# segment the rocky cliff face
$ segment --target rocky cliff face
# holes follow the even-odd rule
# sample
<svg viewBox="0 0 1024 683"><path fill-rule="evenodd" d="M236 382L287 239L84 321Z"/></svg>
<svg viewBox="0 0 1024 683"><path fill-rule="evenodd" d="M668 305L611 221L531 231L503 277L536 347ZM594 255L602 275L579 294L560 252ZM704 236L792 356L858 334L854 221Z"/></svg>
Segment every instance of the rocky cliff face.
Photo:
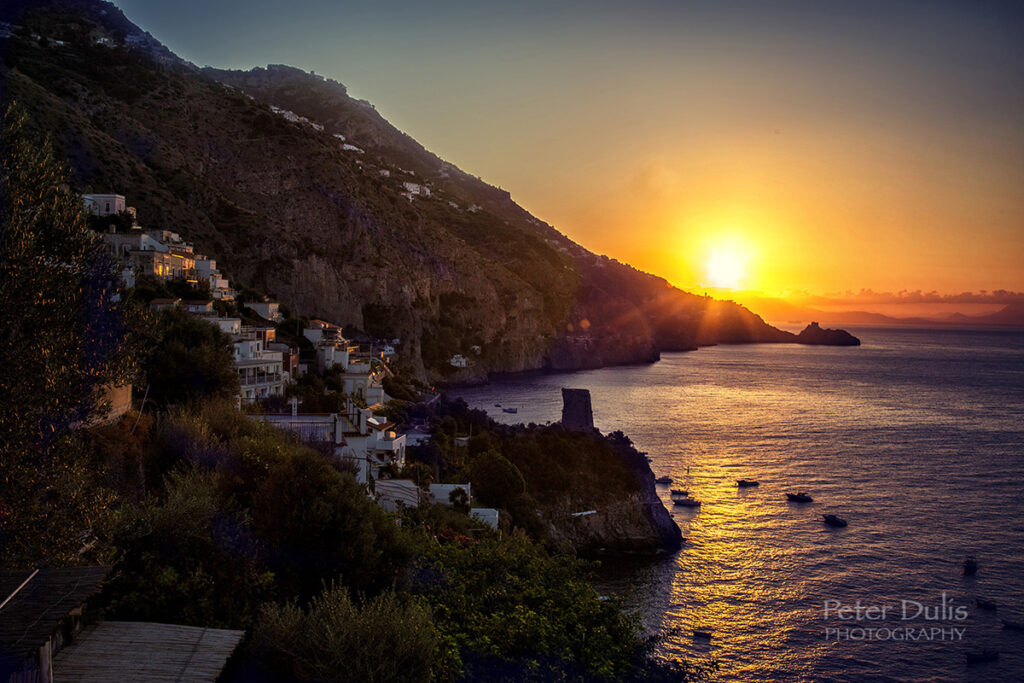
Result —
<svg viewBox="0 0 1024 683"><path fill-rule="evenodd" d="M573 509L571 505L563 505L542 507L540 513L547 523L549 536L556 543L569 543L579 552L586 555L615 554L631 554L652 555L674 553L682 547L683 541L681 531L656 493L655 478L645 458L630 447L621 454L636 475L636 493L617 500L613 503L586 510Z"/></svg>
<svg viewBox="0 0 1024 683"><path fill-rule="evenodd" d="M474 362L460 377L543 368L572 369L657 360L660 352L722 342L795 341L795 336L771 327L741 306L687 294L657 278L587 251L515 204L509 195L448 164L387 123L368 103L350 98L342 85L293 68L277 66L243 72L198 69L181 60L125 18L115 6L98 0L42 0L5 4L2 17L23 27L10 39L1 38L3 97L17 99L71 163L78 190L125 193L146 226L174 229L219 263L230 279L278 298L300 314L321 317L377 335L402 338L401 359L431 379L445 379L455 372L446 361L459 352Z"/></svg>
<svg viewBox="0 0 1024 683"><path fill-rule="evenodd" d="M572 510L580 504L563 501L541 515L548 520L549 536L557 542L569 542L579 551L587 554L616 553L658 554L676 552L682 544L681 532L657 495L654 475L644 455L638 452L624 435L618 433L603 438L594 427L590 391L585 389L562 388L563 405L561 427L588 435L595 439L602 439L612 447L613 461L606 464L605 471L612 466L624 469L632 485L627 489L630 493L583 510Z"/></svg>
<svg viewBox="0 0 1024 683"><path fill-rule="evenodd" d="M680 531L671 519L661 520L658 514L645 514L647 510L657 510L644 496L638 495L623 501L615 508L598 510L594 513L576 517L564 517L572 512L567 509L544 509L541 514L546 518L556 520L549 523L548 530L550 539L557 544L570 543L581 555L624 554L653 555L675 552L681 548L682 542ZM662 514L668 515L660 501L658 501Z"/></svg>

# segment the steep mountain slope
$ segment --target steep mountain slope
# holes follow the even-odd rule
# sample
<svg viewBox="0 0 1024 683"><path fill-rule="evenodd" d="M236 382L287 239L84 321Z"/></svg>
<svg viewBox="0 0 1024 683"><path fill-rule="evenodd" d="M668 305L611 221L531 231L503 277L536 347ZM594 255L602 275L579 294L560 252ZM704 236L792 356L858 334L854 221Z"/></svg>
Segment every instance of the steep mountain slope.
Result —
<svg viewBox="0 0 1024 683"><path fill-rule="evenodd" d="M0 20L17 24L12 38L2 39L4 98L16 98L70 160L80 190L121 192L129 197L147 226L173 228L219 261L230 278L272 294L300 313L320 316L379 335L401 337L404 358L431 377L449 376L448 357L461 352L475 360L467 375L548 367L565 369L654 360L660 352L721 342L794 341L794 336L771 327L741 306L684 293L660 279L583 249L515 204L509 195L449 165L386 122L369 104L350 98L342 85L286 66L240 72L201 70L183 61L128 21L113 5L97 0L18 1L18 13L6 5Z"/></svg>

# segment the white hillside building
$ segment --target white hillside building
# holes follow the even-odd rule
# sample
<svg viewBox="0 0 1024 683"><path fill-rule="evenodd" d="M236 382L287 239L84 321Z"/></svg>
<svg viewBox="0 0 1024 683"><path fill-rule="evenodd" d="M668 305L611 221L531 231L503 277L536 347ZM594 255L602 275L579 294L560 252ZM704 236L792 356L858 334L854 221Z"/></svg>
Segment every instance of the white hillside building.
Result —
<svg viewBox="0 0 1024 683"><path fill-rule="evenodd" d="M301 438L334 445L334 457L354 470L357 480L365 484L371 479L378 481L391 478L405 467L406 436L395 433L393 424L382 418L374 417L372 410L358 408L350 399L346 405L346 414L299 414L295 412L291 415L261 415L256 418L299 434Z"/></svg>
<svg viewBox="0 0 1024 683"><path fill-rule="evenodd" d="M85 194L83 197L86 207L93 215L100 216L105 216L124 212L128 209L125 196L117 194Z"/></svg>
<svg viewBox="0 0 1024 683"><path fill-rule="evenodd" d="M263 302L247 302L245 306L264 319L273 322L279 322L283 317L280 312L280 303L271 301Z"/></svg>
<svg viewBox="0 0 1024 683"><path fill-rule="evenodd" d="M341 327L321 320L313 320L310 327L303 331L304 336L312 342L316 349L318 371L323 372L339 366L342 370L343 392L351 396L363 398L367 404L385 403L390 399L383 390L382 382L387 371L379 358L375 360L368 356L359 354L359 347L343 337Z"/></svg>
<svg viewBox="0 0 1024 683"><path fill-rule="evenodd" d="M153 277L159 280L182 279L198 284L207 284L213 299L231 301L235 295L228 281L217 269L216 261L196 252L192 245L182 240L181 235L170 230L145 229L135 223L135 208L126 205L125 196L116 194L88 194L82 196L86 208L96 216L106 216L126 211L131 215L133 225L129 231L104 233L102 237L112 255L118 258L125 270L122 274L122 281L129 286L133 286L137 275Z"/></svg>
<svg viewBox="0 0 1024 683"><path fill-rule="evenodd" d="M271 351L266 348L268 337L263 328L242 327L240 333L234 343L234 359L240 382L240 395L242 403L249 403L272 396L283 396L285 384L288 378L283 369L283 357L281 351Z"/></svg>

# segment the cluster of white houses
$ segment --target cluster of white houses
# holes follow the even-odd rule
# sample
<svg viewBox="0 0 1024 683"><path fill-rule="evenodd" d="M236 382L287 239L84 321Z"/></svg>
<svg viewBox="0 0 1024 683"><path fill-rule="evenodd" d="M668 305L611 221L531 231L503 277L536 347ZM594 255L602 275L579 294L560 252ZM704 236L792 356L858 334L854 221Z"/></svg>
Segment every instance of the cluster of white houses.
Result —
<svg viewBox="0 0 1024 683"><path fill-rule="evenodd" d="M312 345L316 356L302 362L298 350L276 340L275 323L282 319L277 301L247 302L243 305L267 324L246 324L242 318L219 315L212 300L183 300L176 298L154 298L149 305L155 312L176 306L211 323L233 340L235 366L240 380L239 403L252 403L272 397L284 397L287 384L306 372L314 362L318 373L331 370L339 374L347 406L343 414L299 414L297 399L291 399L291 414L260 414L255 418L296 433L304 440L329 446L335 458L353 470L358 481L371 487L378 502L389 511L433 501L449 505L459 501L451 492L461 488L465 505L471 505L470 484L435 484L426 493L413 480L396 478L405 466L406 435L395 432L395 424L375 415L375 409L390 400L382 386L388 369L384 359L394 353L395 339L377 357L360 351L360 347L344 337L341 327L315 318L302 333ZM164 230L146 230L135 224L135 210L126 206L124 195L84 195L87 207L97 216L131 215L131 228L118 231L116 225L102 238L123 266L122 280L130 287L140 275L163 281L175 279L208 283L212 298L232 302L236 295L216 268L216 262L198 253L175 232ZM471 508L471 515L497 528L498 511L487 508Z"/></svg>
<svg viewBox="0 0 1024 683"><path fill-rule="evenodd" d="M276 329L272 324L258 325L245 324L241 318L217 315L213 301L160 298L150 301L150 307L156 311L172 307L179 307L217 326L233 340L234 360L240 383L240 403L251 403L272 397L283 397L288 383L305 373L314 360L302 362L297 349L276 341ZM312 342L316 353L315 362L318 372L337 368L346 395L357 398L371 406L386 403L389 399L383 388L383 380L388 371L382 359L360 352L359 347L342 336L341 327L315 319L302 333ZM271 323L279 319L277 302L244 303L245 308Z"/></svg>
<svg viewBox="0 0 1024 683"><path fill-rule="evenodd" d="M219 316L213 307L213 301L182 301L178 299L154 299L150 306L156 310L171 306L179 306L217 326L232 339L235 365L239 378L239 399L241 403L251 403L272 397L283 397L286 385L302 373L297 349L276 341L276 328L270 325L247 325L238 317Z"/></svg>
<svg viewBox="0 0 1024 683"><path fill-rule="evenodd" d="M334 457L352 469L360 483L373 485L373 494L378 503L390 512L432 503L455 505L460 497L472 517L494 528L498 528L499 514L496 509L472 507L471 484L431 484L426 491L413 479L396 478L405 465L405 453L408 440L406 434L396 433L394 423L374 414L373 408L360 408L349 398L345 414L315 415L298 413L294 401L292 415L265 414L257 416L258 419L298 434L303 440L327 445L332 448Z"/></svg>
<svg viewBox="0 0 1024 683"><path fill-rule="evenodd" d="M103 233L103 239L113 255L121 260L124 266L122 277L126 285L132 286L137 275L153 277L159 279L182 279L195 284L203 283L208 286L211 296L215 299L233 301L236 293L217 268L216 261L196 252L193 246L183 241L178 233L169 230L145 229L135 223L136 213L134 207L127 206L125 196L116 194L85 194L83 199L87 208L92 214L100 217L126 214L131 217L131 227L126 231L118 231L113 223L108 233Z"/></svg>
<svg viewBox="0 0 1024 683"><path fill-rule="evenodd" d="M293 409L290 415L270 414L258 415L258 419L295 433L305 441L331 445L336 458L354 470L357 480L361 483L396 476L405 467L406 435L395 432L395 424L375 414L372 407L360 408L350 397L346 402L346 411L342 414L299 414L296 401L292 400Z"/></svg>
<svg viewBox="0 0 1024 683"><path fill-rule="evenodd" d="M236 293L217 268L216 261L196 252L193 246L172 231L144 229L136 223L136 209L127 205L126 198L118 194L85 194L83 199L87 209L97 217L129 215L131 226L118 231L118 221L112 220L110 229L101 238L122 265L122 279L127 286L133 286L139 276L163 281L178 280L207 285L213 300L234 301ZM270 324L281 320L279 303L270 301L244 303L245 307L266 321L267 325L245 325L241 318L218 316L211 300L192 301L176 299L155 299L150 304L154 310L178 306L215 324L233 339L235 364L240 378L240 401L246 403L283 395L286 384L304 371L304 365L300 364L297 350L276 341L276 329ZM340 365L344 375L344 393L362 398L369 404L386 402L382 386L384 365L373 363L368 355L359 355L358 348L343 337L340 327L318 320L304 334L316 348L316 364L320 371Z"/></svg>

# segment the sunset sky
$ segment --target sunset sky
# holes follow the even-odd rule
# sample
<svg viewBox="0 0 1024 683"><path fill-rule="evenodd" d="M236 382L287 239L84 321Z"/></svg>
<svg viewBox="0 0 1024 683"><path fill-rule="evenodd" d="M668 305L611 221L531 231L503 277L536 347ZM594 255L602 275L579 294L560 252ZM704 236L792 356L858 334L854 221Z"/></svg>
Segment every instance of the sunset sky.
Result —
<svg viewBox="0 0 1024 683"><path fill-rule="evenodd" d="M513 2L285 2L262 0L152 2L148 0L116 0L128 17L195 64L237 68L285 62L337 80L431 150L485 180L509 190L520 204L588 248L663 276L685 289L718 285L767 293L925 290L943 293L1024 288L1024 4L988 2Z"/></svg>

